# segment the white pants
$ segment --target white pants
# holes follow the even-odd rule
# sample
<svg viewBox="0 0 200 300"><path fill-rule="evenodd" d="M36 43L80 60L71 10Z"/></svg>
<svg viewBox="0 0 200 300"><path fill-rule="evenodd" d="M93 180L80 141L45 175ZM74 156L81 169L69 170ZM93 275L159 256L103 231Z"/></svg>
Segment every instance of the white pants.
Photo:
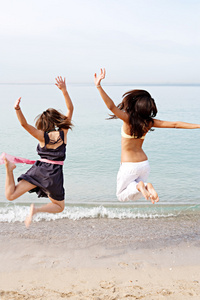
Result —
<svg viewBox="0 0 200 300"><path fill-rule="evenodd" d="M145 185L150 172L150 168L148 160L140 162L137 163L133 162L127 162L121 163L120 168L118 172L117 179L117 190L116 195L119 201L137 200L142 197L142 193L138 191L136 187L138 183L138 182L143 181Z"/></svg>

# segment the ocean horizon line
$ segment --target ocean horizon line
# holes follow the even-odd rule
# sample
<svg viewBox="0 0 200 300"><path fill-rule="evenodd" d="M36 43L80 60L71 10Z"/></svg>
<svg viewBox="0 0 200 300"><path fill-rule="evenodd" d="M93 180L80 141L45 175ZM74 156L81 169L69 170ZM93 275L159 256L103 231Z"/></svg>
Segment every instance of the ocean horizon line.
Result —
<svg viewBox="0 0 200 300"><path fill-rule="evenodd" d="M168 83L160 82L162 83L154 82L156 83L144 82L140 82L124 83L120 83L112 82L110 83L105 83L101 86L142 86L200 86L200 83L181 83L176 82ZM0 82L0 85L55 85L55 83L47 82ZM73 82L69 82L67 83L70 87L70 85L79 86L94 86L94 83L86 82L87 83Z"/></svg>

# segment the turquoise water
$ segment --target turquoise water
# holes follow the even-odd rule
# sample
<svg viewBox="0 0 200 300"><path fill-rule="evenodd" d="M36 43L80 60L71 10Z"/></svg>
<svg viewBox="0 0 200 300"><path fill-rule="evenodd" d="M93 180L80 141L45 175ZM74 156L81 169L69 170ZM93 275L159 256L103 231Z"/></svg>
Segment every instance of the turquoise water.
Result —
<svg viewBox="0 0 200 300"><path fill-rule="evenodd" d="M108 205L112 207L129 208L129 206L140 205L145 207L146 201L142 199L134 203L119 203L115 197L116 177L120 161L120 129L122 124L120 120L106 120L108 111L95 88L91 86L84 86L70 84L68 89L75 106L73 122L75 126L68 136L67 157L64 168L65 177L66 203L75 204L77 208L82 205L100 207ZM194 204L195 209L198 209L200 202L199 190L200 174L199 168L200 164L199 147L200 130L164 129L156 129L148 134L144 143L144 149L149 159L151 170L149 181L153 183L160 197L160 202L157 206L160 214L159 209L169 207L173 210L175 206L180 207L184 204L185 210ZM26 132L18 123L13 106L16 99L21 95L22 99L21 107L29 123L34 124L34 118L48 107L54 107L65 112L64 100L60 91L53 85L0 85L0 102L1 106L0 115L1 124L0 141L0 151L15 155L32 159L37 159L36 149L37 141ZM159 111L157 118L171 121L178 120L195 123L200 123L199 112L199 104L200 86L195 86L104 86L106 90L117 105L121 100L121 94L133 88L139 88L148 90L155 100ZM13 204L6 200L4 194L5 171L4 166L0 166L0 197L1 207L13 207ZM22 203L26 205L32 201L45 203L46 199L37 199L36 195L26 194L14 202L17 204ZM26 165L18 165L14 173L16 178L30 167ZM157 209L150 204L146 206L149 210Z"/></svg>

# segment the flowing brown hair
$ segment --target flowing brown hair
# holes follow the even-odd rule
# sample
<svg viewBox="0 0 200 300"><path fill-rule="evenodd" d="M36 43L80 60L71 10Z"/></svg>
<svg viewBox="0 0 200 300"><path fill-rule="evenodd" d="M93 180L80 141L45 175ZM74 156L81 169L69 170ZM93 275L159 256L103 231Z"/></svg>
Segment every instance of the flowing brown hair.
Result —
<svg viewBox="0 0 200 300"><path fill-rule="evenodd" d="M127 92L123 95L123 99L122 101L117 107L121 110L125 111L129 116L130 133L138 138L140 138L150 130L154 123L153 117L155 117L157 113L157 108L154 100L148 92L144 90L132 90L128 92ZM118 118L114 115L111 115L109 119L114 119Z"/></svg>
<svg viewBox="0 0 200 300"><path fill-rule="evenodd" d="M45 132L51 131L55 129L61 130L62 129L72 129L72 125L73 126L70 120L66 116L55 109L51 108L48 108L47 110L37 116L36 119L35 125L38 130L41 130Z"/></svg>

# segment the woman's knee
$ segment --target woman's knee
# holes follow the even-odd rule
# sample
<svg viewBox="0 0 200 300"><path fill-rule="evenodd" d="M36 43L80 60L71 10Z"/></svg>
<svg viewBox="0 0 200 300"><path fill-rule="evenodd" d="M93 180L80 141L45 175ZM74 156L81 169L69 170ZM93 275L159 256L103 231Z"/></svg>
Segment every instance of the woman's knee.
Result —
<svg viewBox="0 0 200 300"><path fill-rule="evenodd" d="M60 206L59 204L59 213L63 211L65 206L65 204L61 204Z"/></svg>
<svg viewBox="0 0 200 300"><path fill-rule="evenodd" d="M58 213L60 213L64 210L65 206L65 201L63 200L61 201L55 200L49 197L52 203L57 205L58 209Z"/></svg>
<svg viewBox="0 0 200 300"><path fill-rule="evenodd" d="M6 193L5 195L7 200L10 201L12 201L16 199L17 198L12 195L14 194L10 194Z"/></svg>

